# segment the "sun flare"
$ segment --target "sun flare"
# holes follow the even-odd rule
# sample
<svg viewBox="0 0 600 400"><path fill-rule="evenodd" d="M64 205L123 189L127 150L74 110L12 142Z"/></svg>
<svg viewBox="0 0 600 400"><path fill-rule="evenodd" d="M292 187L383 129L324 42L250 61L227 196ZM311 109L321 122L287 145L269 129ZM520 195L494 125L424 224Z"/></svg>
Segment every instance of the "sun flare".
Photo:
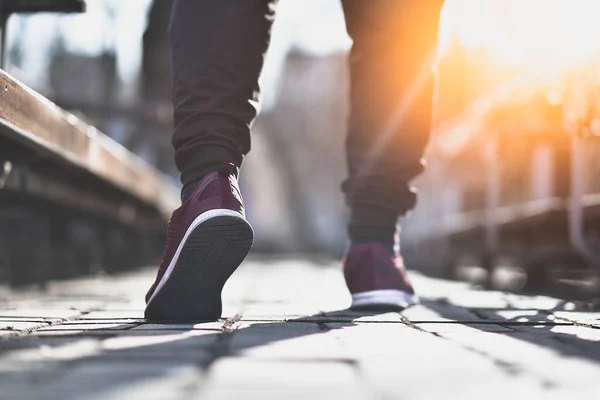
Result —
<svg viewBox="0 0 600 400"><path fill-rule="evenodd" d="M469 50L483 49L493 62L514 66L530 67L551 66L569 66L600 55L600 24L597 19L600 14L600 0L447 0L441 17L440 38L442 53L454 40Z"/></svg>

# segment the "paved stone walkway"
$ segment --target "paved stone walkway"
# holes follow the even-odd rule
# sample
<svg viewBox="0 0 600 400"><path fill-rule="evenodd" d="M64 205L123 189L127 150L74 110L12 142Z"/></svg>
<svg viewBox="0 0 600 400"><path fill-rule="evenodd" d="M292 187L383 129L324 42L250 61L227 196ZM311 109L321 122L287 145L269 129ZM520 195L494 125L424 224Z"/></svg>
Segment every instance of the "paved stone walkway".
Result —
<svg viewBox="0 0 600 400"><path fill-rule="evenodd" d="M211 323L152 324L143 320L143 296L154 275L154 268L115 277L100 277L52 283L43 291L0 291L0 399L257 399L527 399L600 399L600 312L582 310L583 306L546 297L532 297L474 290L465 284L432 279L413 274L423 304L399 313L362 313L346 311L350 300L337 265L317 265L299 260L282 261L250 261L244 264L225 287L225 319Z"/></svg>

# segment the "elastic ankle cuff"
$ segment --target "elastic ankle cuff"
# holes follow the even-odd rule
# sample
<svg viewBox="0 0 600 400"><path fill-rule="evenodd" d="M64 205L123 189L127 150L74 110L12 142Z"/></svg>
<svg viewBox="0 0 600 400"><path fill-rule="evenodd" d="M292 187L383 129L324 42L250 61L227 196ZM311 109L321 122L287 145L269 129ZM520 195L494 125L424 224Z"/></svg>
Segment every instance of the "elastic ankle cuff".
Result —
<svg viewBox="0 0 600 400"><path fill-rule="evenodd" d="M350 217L349 226L360 227L386 227L395 229L399 216L397 212L385 208L370 206L356 206L352 208Z"/></svg>

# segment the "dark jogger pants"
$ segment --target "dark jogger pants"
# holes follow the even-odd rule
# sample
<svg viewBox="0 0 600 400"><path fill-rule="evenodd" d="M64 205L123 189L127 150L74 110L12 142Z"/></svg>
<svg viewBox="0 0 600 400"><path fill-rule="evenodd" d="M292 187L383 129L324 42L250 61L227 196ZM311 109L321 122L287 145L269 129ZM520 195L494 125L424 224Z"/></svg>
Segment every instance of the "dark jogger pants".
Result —
<svg viewBox="0 0 600 400"><path fill-rule="evenodd" d="M443 0L342 0L348 32L354 42L350 56L351 84L351 108L347 147L349 177L342 186L350 207L376 207L401 215L414 206L416 198L409 185L410 180L423 170L421 159L428 140L431 116L433 81L431 65L436 46L438 21ZM258 111L258 79L269 42L276 0L175 0L170 29L175 107L174 114L176 127L173 137L176 163L182 174L183 183L199 179L207 172L217 168L222 161L232 161L239 166L250 149L250 129Z"/></svg>

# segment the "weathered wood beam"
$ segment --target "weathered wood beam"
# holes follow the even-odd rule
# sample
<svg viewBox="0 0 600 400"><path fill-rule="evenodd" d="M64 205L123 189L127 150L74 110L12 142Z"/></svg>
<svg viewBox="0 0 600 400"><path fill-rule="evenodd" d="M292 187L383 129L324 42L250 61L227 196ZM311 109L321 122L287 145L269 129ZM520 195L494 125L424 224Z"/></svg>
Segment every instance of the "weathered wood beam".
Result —
<svg viewBox="0 0 600 400"><path fill-rule="evenodd" d="M77 13L84 12L86 6L84 0L0 0L0 8L3 12L14 13L52 12L69 13Z"/></svg>
<svg viewBox="0 0 600 400"><path fill-rule="evenodd" d="M73 115L63 110L50 101L18 81L0 69L0 136L20 145L38 156L65 167L86 171L128 195L156 209L166 217L179 203L178 190L171 179L93 127L86 124Z"/></svg>

